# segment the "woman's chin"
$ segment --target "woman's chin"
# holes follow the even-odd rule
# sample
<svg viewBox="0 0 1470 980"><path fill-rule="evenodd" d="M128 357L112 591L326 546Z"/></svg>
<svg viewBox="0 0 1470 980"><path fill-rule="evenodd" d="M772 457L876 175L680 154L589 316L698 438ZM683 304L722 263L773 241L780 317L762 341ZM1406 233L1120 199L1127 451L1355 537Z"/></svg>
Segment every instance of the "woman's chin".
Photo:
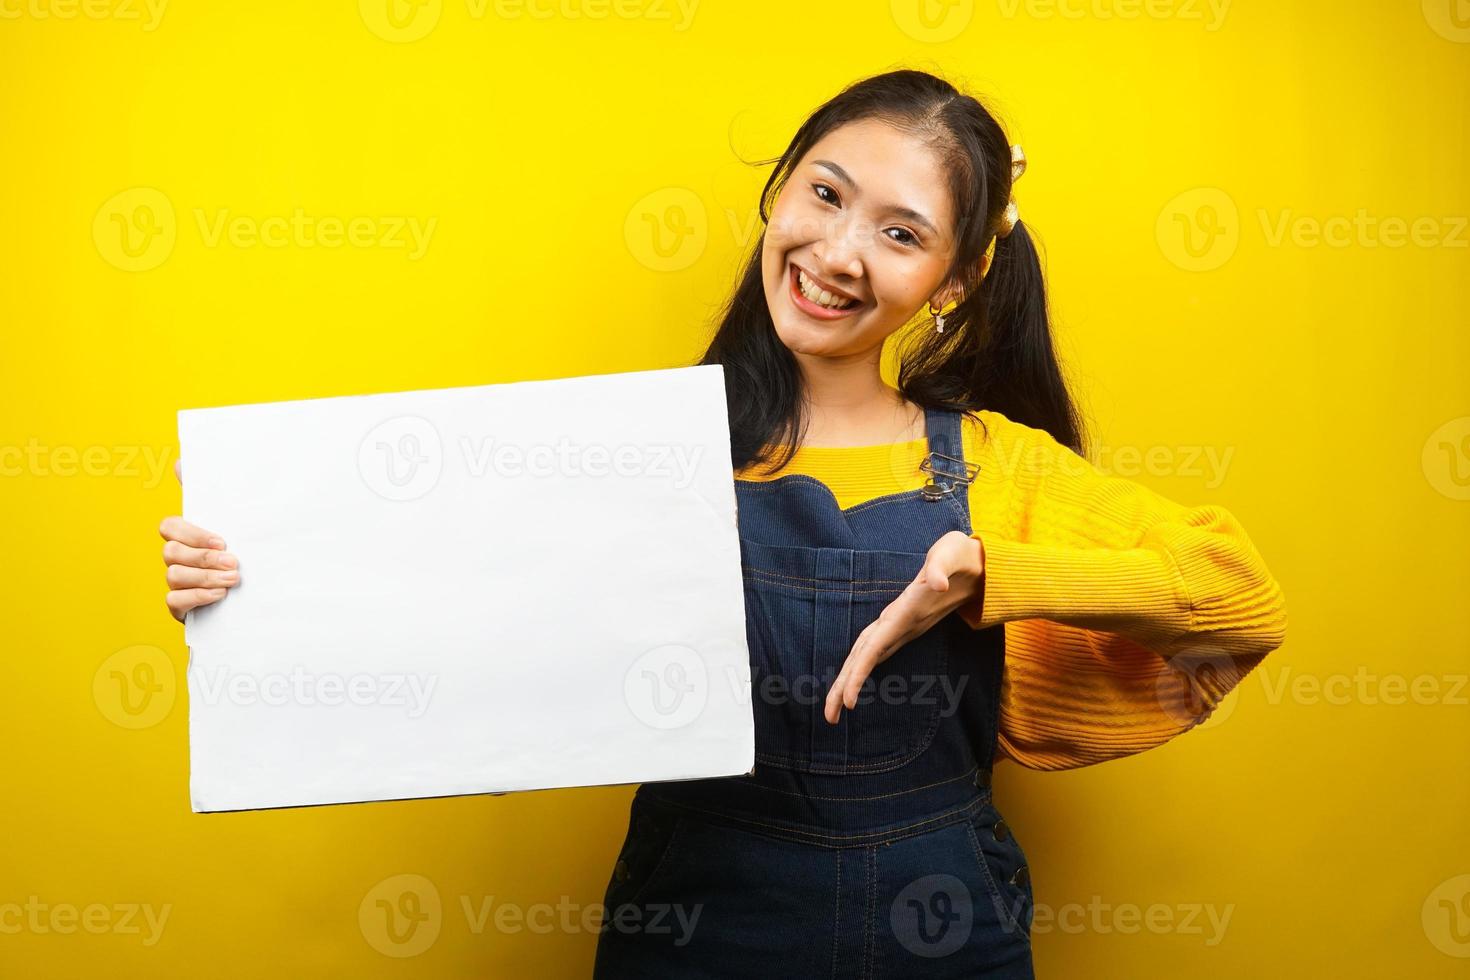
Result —
<svg viewBox="0 0 1470 980"><path fill-rule="evenodd" d="M796 354L826 357L845 357L860 353L883 343L884 336L872 336L866 331L856 335L843 321L828 323L804 321L799 323L775 323L775 332L783 345Z"/></svg>
<svg viewBox="0 0 1470 980"><path fill-rule="evenodd" d="M818 325L813 324L809 326L777 326L776 331L779 340L793 353L814 356L831 356L841 352L837 337L829 330L825 331Z"/></svg>

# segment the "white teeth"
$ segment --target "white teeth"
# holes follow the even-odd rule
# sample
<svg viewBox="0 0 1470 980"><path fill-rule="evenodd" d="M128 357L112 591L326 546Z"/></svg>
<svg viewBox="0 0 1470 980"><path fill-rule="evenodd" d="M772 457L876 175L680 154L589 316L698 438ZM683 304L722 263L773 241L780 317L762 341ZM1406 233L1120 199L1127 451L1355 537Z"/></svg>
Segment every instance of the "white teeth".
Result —
<svg viewBox="0 0 1470 980"><path fill-rule="evenodd" d="M798 284L801 291L807 298L818 304L828 308L839 309L849 305L850 301L845 297L838 297L812 283L799 268L798 271Z"/></svg>

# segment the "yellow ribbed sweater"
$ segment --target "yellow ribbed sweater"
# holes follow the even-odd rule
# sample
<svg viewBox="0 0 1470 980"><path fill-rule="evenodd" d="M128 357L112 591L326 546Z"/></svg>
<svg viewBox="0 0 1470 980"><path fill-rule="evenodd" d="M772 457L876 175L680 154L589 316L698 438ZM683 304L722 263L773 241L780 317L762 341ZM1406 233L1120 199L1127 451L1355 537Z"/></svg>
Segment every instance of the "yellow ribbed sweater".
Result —
<svg viewBox="0 0 1470 980"><path fill-rule="evenodd" d="M1013 421L998 412L980 411L981 424L966 416L963 428L964 454L981 469L968 491L973 534L982 541L986 565L983 601L958 612L975 629L1005 623L1006 653L997 755L1034 770L1059 770L1094 764L1152 749L1201 722L1251 669L1285 640L1285 594L1235 518L1219 505L1182 506L1131 480L1108 475L1043 431ZM749 467L735 473L742 480L769 480L793 473L805 473L828 485L842 509L880 496L920 488L927 478L917 467L928 449L922 438L889 445L849 447L800 447L789 464L775 473Z"/></svg>

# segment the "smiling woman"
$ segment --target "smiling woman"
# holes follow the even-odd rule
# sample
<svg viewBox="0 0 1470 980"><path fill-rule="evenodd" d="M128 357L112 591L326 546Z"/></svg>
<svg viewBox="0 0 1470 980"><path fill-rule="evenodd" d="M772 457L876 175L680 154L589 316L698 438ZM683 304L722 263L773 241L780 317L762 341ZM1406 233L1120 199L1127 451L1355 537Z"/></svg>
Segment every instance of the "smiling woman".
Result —
<svg viewBox="0 0 1470 980"><path fill-rule="evenodd" d="M899 70L859 81L813 111L777 162L761 196L762 232L701 363L725 367L752 672L757 764L750 776L645 784L635 793L627 836L604 898L609 916L598 947L596 976L831 976L1032 977L1030 872L1024 851L991 797L991 768L1004 757L1036 769L1067 769L1143 751L1199 724L1243 675L1284 640L1284 596L1237 521L1220 507L1186 508L1087 463L1079 418L1054 354L1040 261L1011 195L1025 158L982 104L931 73ZM672 909L698 912L687 932L623 927ZM881 379L880 356L891 335L901 341L897 389Z"/></svg>
<svg viewBox="0 0 1470 980"><path fill-rule="evenodd" d="M940 230L956 225L941 162L923 136L876 118L850 122L824 137L820 149L796 168L789 181L794 193L780 195L763 238L762 267L768 305L779 339L790 351L827 356L867 352L905 322L947 271L957 243ZM814 323L850 320L840 332L814 328ZM940 298L954 293L952 283Z"/></svg>

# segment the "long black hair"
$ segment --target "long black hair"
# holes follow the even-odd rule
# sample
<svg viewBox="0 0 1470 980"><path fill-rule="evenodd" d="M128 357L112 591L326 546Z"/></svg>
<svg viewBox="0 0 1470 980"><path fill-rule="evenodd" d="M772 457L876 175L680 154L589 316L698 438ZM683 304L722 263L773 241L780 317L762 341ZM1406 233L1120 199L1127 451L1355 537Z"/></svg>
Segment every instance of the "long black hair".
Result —
<svg viewBox="0 0 1470 980"><path fill-rule="evenodd" d="M808 116L778 160L762 192L759 211L764 226L775 197L806 152L832 129L858 120L879 119L922 138L939 153L947 171L957 224L955 257L945 280L963 284L967 291L947 319L943 334L926 327L899 334L898 390L920 406L974 412L983 408L1050 433L1057 441L1085 455L1084 425L1059 368L1050 329L1044 278L1035 244L1024 222L1017 222L1008 236L995 238L1011 195L1012 165L1009 138L982 102L929 72L904 68L855 81ZM799 366L777 335L764 294L762 267L763 230L723 311L717 331L699 363L724 365L734 468L770 460L777 445L787 446L775 469L785 464L802 438L807 421ZM994 238L994 253L986 276L977 284L980 261Z"/></svg>

